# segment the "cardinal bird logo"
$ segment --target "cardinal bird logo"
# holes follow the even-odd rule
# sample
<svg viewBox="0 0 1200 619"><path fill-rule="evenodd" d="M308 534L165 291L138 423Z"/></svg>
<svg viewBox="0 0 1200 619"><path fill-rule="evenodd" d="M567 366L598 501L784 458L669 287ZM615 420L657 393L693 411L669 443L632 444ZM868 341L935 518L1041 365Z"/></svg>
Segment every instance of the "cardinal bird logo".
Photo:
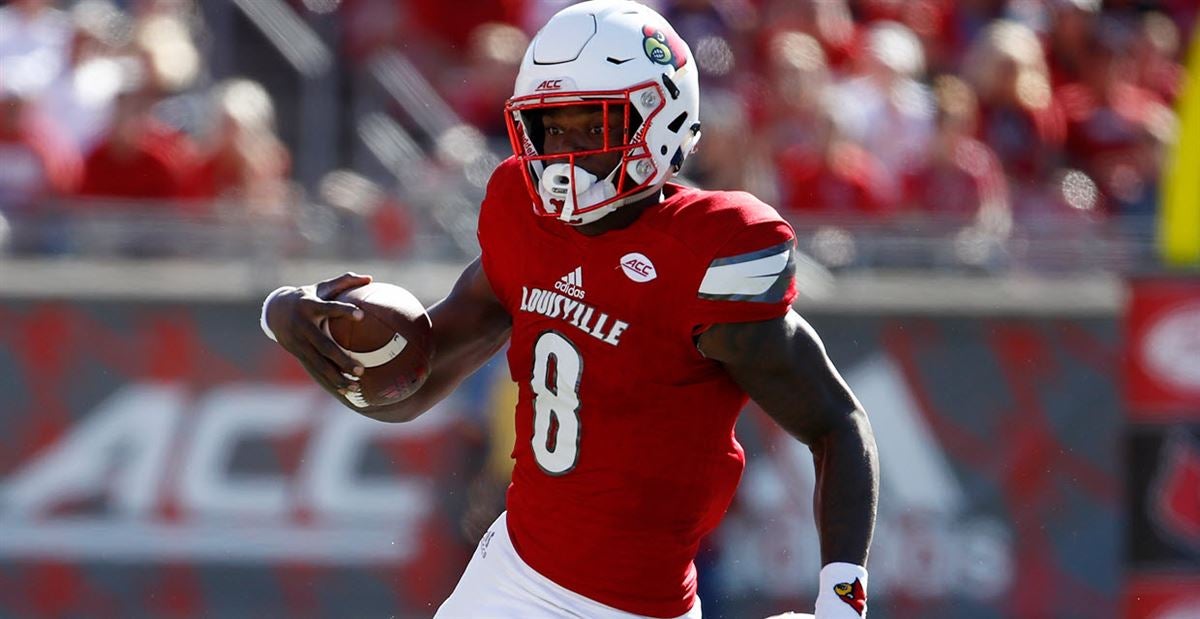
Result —
<svg viewBox="0 0 1200 619"><path fill-rule="evenodd" d="M865 591L859 579L856 578L853 583L838 583L832 588L838 597L852 608L861 616L865 610L866 602L866 596Z"/></svg>
<svg viewBox="0 0 1200 619"><path fill-rule="evenodd" d="M1179 432L1170 437L1165 447L1155 482L1152 512L1160 527L1172 537L1200 549L1200 446L1190 434Z"/></svg>
<svg viewBox="0 0 1200 619"><path fill-rule="evenodd" d="M645 25L642 30L644 37L643 45L645 53L653 62L664 65L670 65L678 70L687 64L687 54L682 40L675 33L661 30L651 25Z"/></svg>

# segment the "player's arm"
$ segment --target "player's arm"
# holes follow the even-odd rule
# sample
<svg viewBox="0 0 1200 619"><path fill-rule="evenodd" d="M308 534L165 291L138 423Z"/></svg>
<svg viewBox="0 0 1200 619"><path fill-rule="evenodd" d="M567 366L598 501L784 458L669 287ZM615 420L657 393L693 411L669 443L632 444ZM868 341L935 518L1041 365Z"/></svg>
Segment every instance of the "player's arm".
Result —
<svg viewBox="0 0 1200 619"><path fill-rule="evenodd" d="M782 427L812 450L816 472L814 511L821 541L822 565L843 564L865 566L873 533L878 495L878 462L875 440L865 412L830 360L820 339L808 322L790 309L783 317L765 321L716 324L700 335L697 343L702 354L723 364L733 379ZM826 595L824 581L821 595Z"/></svg>
<svg viewBox="0 0 1200 619"><path fill-rule="evenodd" d="M434 350L429 376L421 388L407 399L393 405L351 410L380 421L399 422L413 419L450 394L459 383L485 363L507 341L511 328L511 318L493 291L477 258L466 267L448 295L429 309L433 332ZM341 392L357 387L353 379L356 363L316 326L323 318L353 315L354 305L329 300L347 290L370 283L370 277L348 273L315 285L282 289L270 297L264 309L265 325L283 347L297 357L318 384L344 402Z"/></svg>

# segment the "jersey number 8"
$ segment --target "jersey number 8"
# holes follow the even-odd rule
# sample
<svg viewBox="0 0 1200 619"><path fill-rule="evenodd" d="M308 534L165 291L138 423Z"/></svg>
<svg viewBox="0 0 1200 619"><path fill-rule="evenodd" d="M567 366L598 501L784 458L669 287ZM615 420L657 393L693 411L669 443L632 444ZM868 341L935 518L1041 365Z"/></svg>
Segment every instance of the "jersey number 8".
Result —
<svg viewBox="0 0 1200 619"><path fill-rule="evenodd" d="M582 370L582 358L573 344L558 332L546 331L540 335L535 343L532 384L534 395L533 407L534 411L532 446L536 461L544 472L551 475L560 475L571 471L577 462L580 432L579 407L579 389Z"/></svg>

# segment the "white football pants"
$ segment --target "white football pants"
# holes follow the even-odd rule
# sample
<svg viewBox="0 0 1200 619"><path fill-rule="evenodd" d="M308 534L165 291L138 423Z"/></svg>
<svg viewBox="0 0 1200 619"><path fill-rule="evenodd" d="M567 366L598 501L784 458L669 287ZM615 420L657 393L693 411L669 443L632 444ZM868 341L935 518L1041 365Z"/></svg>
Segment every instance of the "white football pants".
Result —
<svg viewBox="0 0 1200 619"><path fill-rule="evenodd" d="M558 585L534 570L519 557L510 539L506 523L506 513L502 513L485 534L452 594L441 606L434 619L638 619L639 616L607 606ZM701 606L698 597L695 604L689 612L677 619L701 619Z"/></svg>

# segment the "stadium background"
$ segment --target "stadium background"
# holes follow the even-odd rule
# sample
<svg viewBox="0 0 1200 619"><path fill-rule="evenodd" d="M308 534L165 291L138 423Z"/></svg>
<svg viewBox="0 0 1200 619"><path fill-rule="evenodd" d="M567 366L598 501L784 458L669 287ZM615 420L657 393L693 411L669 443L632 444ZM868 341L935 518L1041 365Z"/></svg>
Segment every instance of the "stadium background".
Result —
<svg viewBox="0 0 1200 619"><path fill-rule="evenodd" d="M512 391L496 361L418 423L391 426L360 419L312 387L302 371L257 330L258 301L280 282L312 282L352 268L411 288L426 302L438 299L475 250L474 216L486 177L507 150L500 111L529 35L563 1L304 0L9 0L0 9L0 617L429 616L456 579L481 528L501 507ZM879 527L872 557L872 618L1200 617L1200 49L1193 36L1199 10L1192 0L661 0L655 4L693 46L702 77L705 140L684 176L703 187L752 189L794 222L802 251L799 310L812 320L873 418L884 468ZM750 460L735 505L699 558L706 616L740 618L811 607L818 565L810 504L813 471L806 451L751 408L738 427Z"/></svg>

